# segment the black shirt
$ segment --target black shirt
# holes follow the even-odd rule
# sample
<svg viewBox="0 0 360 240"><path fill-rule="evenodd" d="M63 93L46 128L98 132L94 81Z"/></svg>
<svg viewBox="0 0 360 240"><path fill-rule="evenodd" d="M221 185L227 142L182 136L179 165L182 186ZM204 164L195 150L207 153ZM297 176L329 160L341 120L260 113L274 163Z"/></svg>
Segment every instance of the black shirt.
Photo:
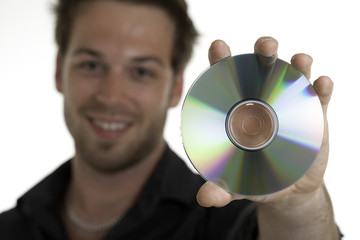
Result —
<svg viewBox="0 0 360 240"><path fill-rule="evenodd" d="M201 177L193 173L179 157L167 147L157 167L144 188L137 203L109 233L104 240L109 240L166 239L174 240L179 239L220 239L255 240L257 235L256 205L246 200L234 201L225 207L219 208L206 208L199 206L196 200L196 193L204 181ZM71 175L71 165L68 161L56 170L19 199L16 207L0 215L0 240L7 240L58 240L67 239L66 231L61 219L60 209Z"/></svg>

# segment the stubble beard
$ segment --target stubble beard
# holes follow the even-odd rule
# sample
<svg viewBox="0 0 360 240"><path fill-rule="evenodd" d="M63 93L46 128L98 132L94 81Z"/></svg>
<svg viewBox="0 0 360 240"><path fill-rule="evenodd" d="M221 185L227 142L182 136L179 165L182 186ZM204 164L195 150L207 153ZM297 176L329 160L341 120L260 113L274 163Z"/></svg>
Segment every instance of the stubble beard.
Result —
<svg viewBox="0 0 360 240"><path fill-rule="evenodd" d="M96 171L106 174L114 174L128 169L137 165L149 156L161 143L163 139L163 130L166 119L166 111L162 112L155 117L143 131L139 132L137 136L133 138L129 141L123 138L121 142L118 141L114 142L99 142L89 141L88 135L84 126L78 126L76 130L71 115L70 110L65 106L64 110L66 123L75 143L76 155L77 158L87 164Z"/></svg>

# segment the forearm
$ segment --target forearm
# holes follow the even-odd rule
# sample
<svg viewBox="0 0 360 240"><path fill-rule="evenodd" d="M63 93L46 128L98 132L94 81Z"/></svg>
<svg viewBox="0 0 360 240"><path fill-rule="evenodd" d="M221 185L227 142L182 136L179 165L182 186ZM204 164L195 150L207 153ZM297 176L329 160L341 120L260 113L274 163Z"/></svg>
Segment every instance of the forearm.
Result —
<svg viewBox="0 0 360 240"><path fill-rule="evenodd" d="M280 204L275 205L267 204L258 204L258 210L259 236L259 240L302 240L306 239L317 240L339 240L339 234L335 223L331 201L325 186L324 185L312 194L301 199L298 198L294 199L289 198Z"/></svg>

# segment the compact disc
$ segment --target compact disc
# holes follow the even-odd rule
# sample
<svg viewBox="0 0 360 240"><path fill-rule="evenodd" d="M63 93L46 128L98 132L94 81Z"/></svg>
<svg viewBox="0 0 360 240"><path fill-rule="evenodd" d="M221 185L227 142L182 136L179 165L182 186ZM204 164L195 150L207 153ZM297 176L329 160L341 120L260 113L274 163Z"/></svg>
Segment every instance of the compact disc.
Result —
<svg viewBox="0 0 360 240"><path fill-rule="evenodd" d="M181 130L184 148L194 167L205 180L210 181L220 186L229 192L246 196L253 196L270 194L281 190L293 184L303 176L311 167L316 158L322 143L324 127L324 120L321 105L315 89L304 75L286 62L274 57L265 57L253 54L245 54L227 58L215 64L200 75L190 88L184 101L181 117Z"/></svg>

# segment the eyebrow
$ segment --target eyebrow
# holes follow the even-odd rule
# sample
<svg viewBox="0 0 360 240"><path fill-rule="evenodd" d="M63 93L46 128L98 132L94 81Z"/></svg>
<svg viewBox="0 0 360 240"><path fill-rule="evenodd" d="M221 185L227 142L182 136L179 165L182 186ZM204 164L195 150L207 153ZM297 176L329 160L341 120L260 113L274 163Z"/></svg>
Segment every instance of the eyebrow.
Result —
<svg viewBox="0 0 360 240"><path fill-rule="evenodd" d="M141 57L134 57L133 60L135 62L143 63L144 62L154 62L158 64L162 67L165 65L163 61L159 58L154 56L143 56Z"/></svg>
<svg viewBox="0 0 360 240"><path fill-rule="evenodd" d="M103 56L102 54L94 50L87 48L80 48L76 50L73 54L74 55L80 55L84 54L94 56L92 57L102 58Z"/></svg>
<svg viewBox="0 0 360 240"><path fill-rule="evenodd" d="M150 62L154 62L161 66L161 67L165 66L164 62L159 58L155 56L150 56L152 55L146 56L136 56L132 58L132 61L138 63ZM89 48L80 48L75 51L74 51L73 55L81 55L83 54L92 56L98 58L104 58L104 55L97 51Z"/></svg>

